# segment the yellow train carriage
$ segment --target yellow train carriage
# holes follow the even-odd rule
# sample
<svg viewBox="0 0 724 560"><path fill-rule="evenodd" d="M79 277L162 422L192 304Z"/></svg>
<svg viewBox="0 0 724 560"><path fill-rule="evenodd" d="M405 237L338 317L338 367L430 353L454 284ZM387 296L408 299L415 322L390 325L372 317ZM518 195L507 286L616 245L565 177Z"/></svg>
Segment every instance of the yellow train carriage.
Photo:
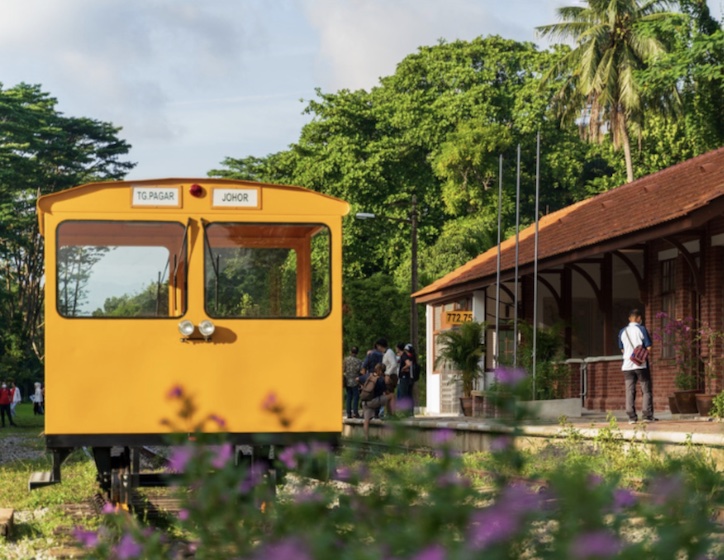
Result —
<svg viewBox="0 0 724 560"><path fill-rule="evenodd" d="M224 431L234 443L251 443L261 433L272 443L284 443L302 438L336 438L341 430L342 295L341 291L342 218L350 209L346 202L298 187L213 179L168 179L87 184L38 199L39 227L45 239L46 279L45 328L46 444L54 453L53 472L38 476L31 487L59 481L61 463L69 451L80 446L93 446L100 471L108 470L106 449L163 443L171 428L163 420L171 420L179 427L179 400L172 397L179 389L197 405L194 421L214 417L203 429Z"/></svg>

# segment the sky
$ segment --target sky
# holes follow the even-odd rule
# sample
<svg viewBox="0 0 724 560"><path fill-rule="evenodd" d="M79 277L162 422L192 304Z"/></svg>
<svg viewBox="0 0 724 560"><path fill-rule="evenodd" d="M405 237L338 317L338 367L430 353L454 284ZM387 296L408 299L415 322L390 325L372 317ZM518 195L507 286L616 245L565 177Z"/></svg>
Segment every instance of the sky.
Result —
<svg viewBox="0 0 724 560"><path fill-rule="evenodd" d="M133 146L127 159L138 163L128 178L204 177L227 157L263 156L286 149L298 139L302 127L311 118L302 112L317 88L325 92L374 87L382 76L391 75L400 61L421 46L491 34L546 45L535 37L535 26L557 22L556 8L578 0L86 0L0 0L0 81L5 89L22 82L39 85L58 100L58 109L68 116L82 116L109 122L123 128L119 135ZM722 20L724 0L707 0L715 18Z"/></svg>

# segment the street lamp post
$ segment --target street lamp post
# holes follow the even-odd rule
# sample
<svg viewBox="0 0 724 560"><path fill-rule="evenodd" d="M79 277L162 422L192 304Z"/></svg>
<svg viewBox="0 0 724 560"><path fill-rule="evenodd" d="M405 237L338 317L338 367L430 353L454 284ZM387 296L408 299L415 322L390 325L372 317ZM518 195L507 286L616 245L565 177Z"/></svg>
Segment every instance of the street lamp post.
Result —
<svg viewBox="0 0 724 560"><path fill-rule="evenodd" d="M417 206L417 199L416 195L412 195L409 214L407 219L389 217L372 213L358 213L354 216L359 220L376 219L378 218L392 221L409 223L411 227L411 294L415 293L418 288L418 224L419 218ZM410 301L410 342L418 352L418 312L417 305L414 301Z"/></svg>
<svg viewBox="0 0 724 560"><path fill-rule="evenodd" d="M418 264L417 260L418 256L418 222L417 197L413 193L411 201L410 215L411 233L411 294L414 294L418 288ZM418 343L418 310L416 302L411 299L410 304L410 341L418 355L420 350Z"/></svg>

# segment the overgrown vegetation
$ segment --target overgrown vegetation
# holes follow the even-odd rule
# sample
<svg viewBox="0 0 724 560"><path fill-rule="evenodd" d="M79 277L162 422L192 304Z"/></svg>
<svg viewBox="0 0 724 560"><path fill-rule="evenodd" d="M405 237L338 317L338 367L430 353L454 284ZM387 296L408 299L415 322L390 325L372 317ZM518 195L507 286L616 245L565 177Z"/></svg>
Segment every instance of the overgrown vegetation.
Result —
<svg viewBox="0 0 724 560"><path fill-rule="evenodd" d="M170 525L150 527L142 520L109 511L101 523L76 521L75 535L91 558L166 558L191 553L197 558L372 559L471 558L645 558L671 559L721 556L720 530L711 513L723 506L722 476L708 452L689 443L672 455L640 439L627 441L612 416L594 439L588 439L573 425L563 423L562 437L523 451L515 445L515 420L508 427L512 433L494 438L489 452L462 455L455 452L450 431L440 430L434 433L432 453L391 452L380 456L361 456L353 447L344 452L330 472L327 446L307 442L288 448L277 456L277 471L289 471L285 484L275 499L264 471L234 466L233 448L223 442L223 435L205 436L198 432L195 443L184 443L172 449L172 467L184 475L179 491L183 507ZM0 548L24 541L36 546L51 538L55 528L66 521L52 503L74 502L92 490L87 460L74 459L63 483L73 488L52 487L29 498L14 494L10 505L19 508L49 507L43 519L19 522L19 539ZM5 465L0 468L4 485L20 486L17 473L30 466ZM182 412L192 409L192 400L179 386L172 394ZM395 443L408 440L403 425L392 423ZM268 414L285 416L284 404L275 400ZM317 479L325 473L334 474L326 483ZM502 405L516 407L514 399ZM182 417L183 425L194 419Z"/></svg>

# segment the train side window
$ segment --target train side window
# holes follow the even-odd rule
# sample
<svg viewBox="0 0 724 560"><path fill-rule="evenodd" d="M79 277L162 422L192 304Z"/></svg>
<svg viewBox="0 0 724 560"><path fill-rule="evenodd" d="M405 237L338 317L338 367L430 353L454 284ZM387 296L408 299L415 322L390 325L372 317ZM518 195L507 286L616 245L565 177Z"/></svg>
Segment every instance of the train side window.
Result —
<svg viewBox="0 0 724 560"><path fill-rule="evenodd" d="M329 228L320 224L279 224L213 223L205 225L205 307L210 317L251 318L321 318L329 314L331 307L331 245Z"/></svg>
<svg viewBox="0 0 724 560"><path fill-rule="evenodd" d="M186 274L187 268L186 229L183 224L172 222L68 221L60 223L57 231L56 276L58 313L65 317L121 318L126 317L180 317L185 311Z"/></svg>

